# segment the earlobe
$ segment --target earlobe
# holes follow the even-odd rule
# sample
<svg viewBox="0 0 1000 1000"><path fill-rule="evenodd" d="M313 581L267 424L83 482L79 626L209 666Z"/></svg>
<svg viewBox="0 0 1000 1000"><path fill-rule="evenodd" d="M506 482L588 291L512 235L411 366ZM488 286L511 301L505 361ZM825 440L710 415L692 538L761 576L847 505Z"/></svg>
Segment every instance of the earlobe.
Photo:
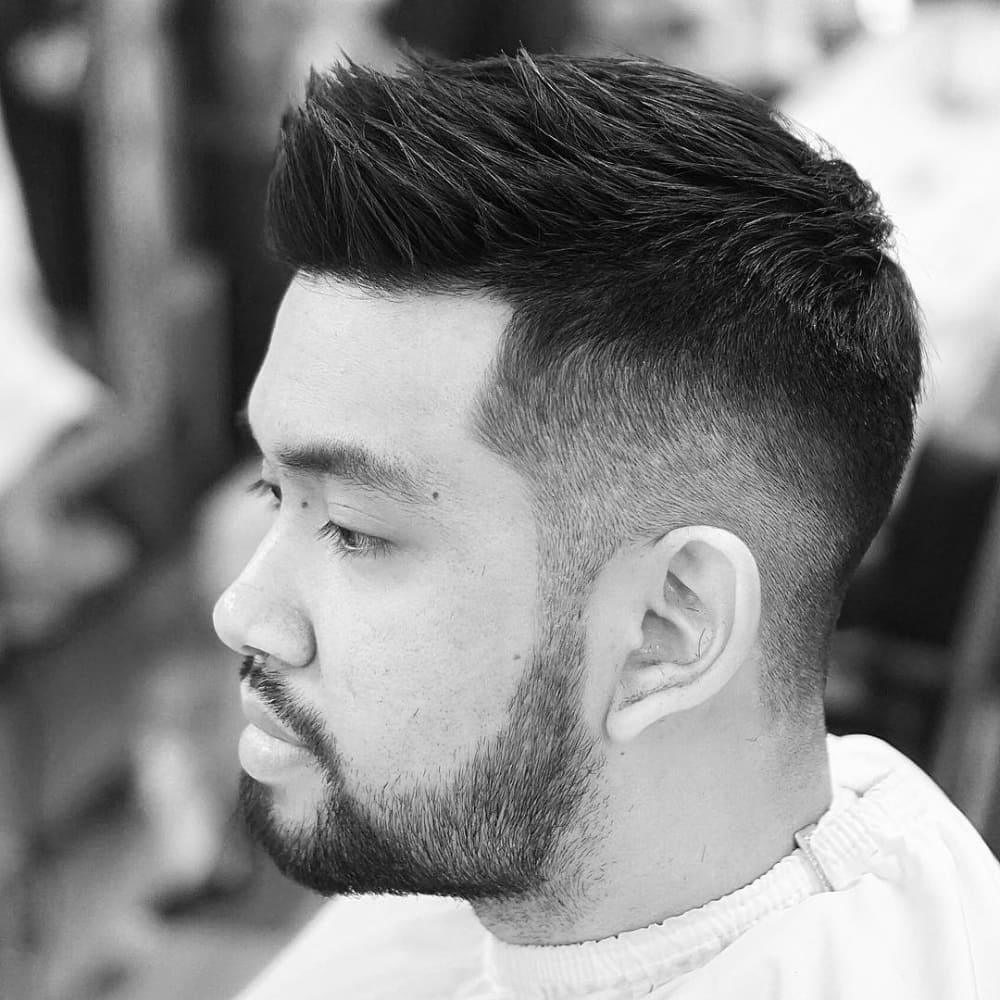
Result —
<svg viewBox="0 0 1000 1000"><path fill-rule="evenodd" d="M756 561L743 541L726 530L708 526L690 526L672 531L656 543L644 585L648 587L641 646L632 650L622 667L606 720L607 737L616 742L628 742L659 720L706 702L728 683L751 654L756 641L760 614L760 582Z"/></svg>

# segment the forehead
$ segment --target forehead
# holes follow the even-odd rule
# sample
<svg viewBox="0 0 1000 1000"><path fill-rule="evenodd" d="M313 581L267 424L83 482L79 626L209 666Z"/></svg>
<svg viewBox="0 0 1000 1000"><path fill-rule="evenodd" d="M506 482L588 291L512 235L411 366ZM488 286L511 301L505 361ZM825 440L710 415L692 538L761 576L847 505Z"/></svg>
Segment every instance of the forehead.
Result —
<svg viewBox="0 0 1000 1000"><path fill-rule="evenodd" d="M337 281L297 278L292 282L279 311L269 349L251 395L249 417L264 452L333 438L389 454L403 456L431 476L480 458L472 430L472 411L510 316L510 306L477 294L428 294L382 295Z"/></svg>

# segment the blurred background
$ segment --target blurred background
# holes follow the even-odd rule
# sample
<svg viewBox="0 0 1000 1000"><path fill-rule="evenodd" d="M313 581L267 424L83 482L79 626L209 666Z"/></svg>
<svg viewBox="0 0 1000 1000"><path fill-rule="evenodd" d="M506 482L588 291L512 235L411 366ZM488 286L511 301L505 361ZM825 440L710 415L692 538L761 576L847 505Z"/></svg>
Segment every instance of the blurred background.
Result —
<svg viewBox="0 0 1000 1000"><path fill-rule="evenodd" d="M899 228L899 251L927 315L929 377L914 459L893 513L850 592L839 631L828 699L831 728L881 735L929 770L1000 851L1000 302L1000 3L925 3L897 0L0 0L0 996L5 1000L142 1000L232 997L316 909L316 900L280 879L246 842L233 815L239 716L234 661L210 632L210 605L256 545L265 507L247 496L249 450L232 416L245 399L288 276L266 256L261 235L263 198L280 111L300 92L306 69L340 56L392 68L401 43L455 58L512 50L645 53L729 80L759 93L834 145L880 191Z"/></svg>

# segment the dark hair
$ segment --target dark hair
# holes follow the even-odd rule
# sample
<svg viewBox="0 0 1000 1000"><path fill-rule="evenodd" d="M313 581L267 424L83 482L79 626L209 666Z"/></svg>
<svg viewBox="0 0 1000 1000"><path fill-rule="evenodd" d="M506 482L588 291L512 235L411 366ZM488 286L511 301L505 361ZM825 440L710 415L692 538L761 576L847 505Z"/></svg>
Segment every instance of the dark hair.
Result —
<svg viewBox="0 0 1000 1000"><path fill-rule="evenodd" d="M523 53L464 63L415 60L391 77L348 62L310 77L305 102L285 118L269 195L270 238L279 255L304 273L330 275L389 292L478 289L511 303L514 313L480 403L479 434L528 478L534 491L548 581L568 592L586 586L618 546L686 524L709 522L740 534L757 556L764 588L763 642L771 667L767 696L776 708L814 704L822 688L826 649L846 583L888 511L910 449L921 371L919 318L908 281L886 250L891 227L875 195L849 165L799 138L766 103L737 90L652 60L532 56Z"/></svg>

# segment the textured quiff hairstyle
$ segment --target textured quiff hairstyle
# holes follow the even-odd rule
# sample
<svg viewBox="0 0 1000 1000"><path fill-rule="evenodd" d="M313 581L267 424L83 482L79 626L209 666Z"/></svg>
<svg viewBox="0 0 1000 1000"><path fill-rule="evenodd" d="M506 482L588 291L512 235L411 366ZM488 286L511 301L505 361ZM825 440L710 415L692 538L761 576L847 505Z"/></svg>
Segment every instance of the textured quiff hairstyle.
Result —
<svg viewBox="0 0 1000 1000"><path fill-rule="evenodd" d="M333 276L388 293L479 290L510 303L514 313L481 396L475 425L482 438L526 477L534 493L548 596L582 595L603 565L623 544L649 541L683 524L716 524L741 536L757 557L763 584L762 648L768 664L764 697L777 712L816 706L822 693L827 647L848 579L887 513L910 450L921 371L919 320L910 285L886 249L892 228L875 195L848 164L802 140L766 103L737 90L651 60L531 56L524 52L464 64L414 59L393 76L348 63L311 75L304 103L285 117L269 194L269 229L278 255L304 274Z"/></svg>

